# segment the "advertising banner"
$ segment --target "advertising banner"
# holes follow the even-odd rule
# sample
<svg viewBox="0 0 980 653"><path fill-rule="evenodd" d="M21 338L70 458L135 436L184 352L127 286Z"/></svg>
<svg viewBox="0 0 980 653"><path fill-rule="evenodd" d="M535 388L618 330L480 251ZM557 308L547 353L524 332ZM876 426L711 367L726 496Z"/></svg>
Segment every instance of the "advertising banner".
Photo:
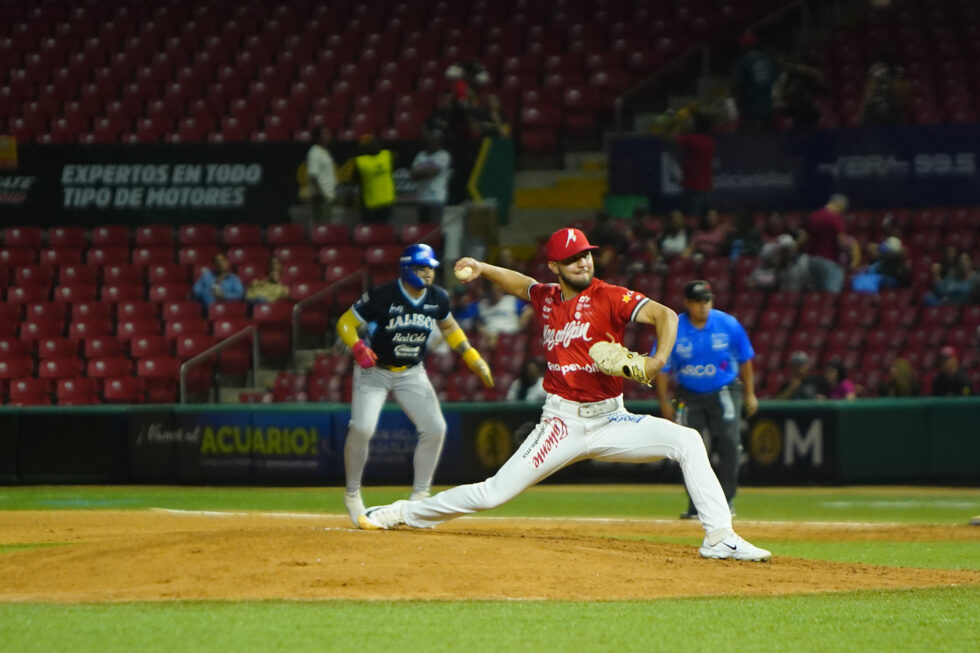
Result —
<svg viewBox="0 0 980 653"><path fill-rule="evenodd" d="M716 135L712 205L723 211L814 208L823 205L832 193L845 193L855 208L903 206L959 206L980 204L980 125L923 125L903 127ZM647 195L655 213L683 206L682 153L674 143L659 136L614 136L609 143L609 187L614 195Z"/></svg>
<svg viewBox="0 0 980 653"><path fill-rule="evenodd" d="M129 452L132 481L140 483L173 483L178 477L178 451L185 441L194 443L200 439L197 430L187 431L177 428L174 411L168 405L154 408L142 409L132 411L129 416Z"/></svg>
<svg viewBox="0 0 980 653"><path fill-rule="evenodd" d="M177 449L179 478L186 482L260 482L274 484L320 484L334 481L339 459L335 445L331 441L331 415L324 411L280 411L258 412L225 410L205 411L182 411L176 413L174 431Z"/></svg>
<svg viewBox="0 0 980 653"><path fill-rule="evenodd" d="M832 481L838 477L838 436L839 412L832 407L814 408L800 406L793 408L765 408L743 423L748 428L743 433L743 464L740 471L740 482L756 484L792 484Z"/></svg>
<svg viewBox="0 0 980 653"><path fill-rule="evenodd" d="M19 434L18 430L19 416L13 413L0 413L0 483L17 483L17 454Z"/></svg>
<svg viewBox="0 0 980 653"><path fill-rule="evenodd" d="M24 411L20 416L19 429L18 467L20 483L87 483L91 482L118 483L129 481L128 458L128 418L124 412L99 412L87 410L75 419L66 419L65 413L50 410Z"/></svg>

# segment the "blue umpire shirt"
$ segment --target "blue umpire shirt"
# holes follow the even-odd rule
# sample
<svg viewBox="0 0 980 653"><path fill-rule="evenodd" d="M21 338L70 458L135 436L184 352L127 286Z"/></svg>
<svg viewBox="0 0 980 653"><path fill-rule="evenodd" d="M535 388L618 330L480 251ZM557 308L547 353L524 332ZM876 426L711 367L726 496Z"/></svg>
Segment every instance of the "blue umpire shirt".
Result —
<svg viewBox="0 0 980 653"><path fill-rule="evenodd" d="M662 371L666 373L674 371L679 385L690 392L705 393L716 391L729 384L738 376L738 366L754 357L754 350L744 329L735 317L720 310L712 309L703 328L697 328L692 324L686 312L679 316L675 345ZM656 342L650 353L656 353Z"/></svg>

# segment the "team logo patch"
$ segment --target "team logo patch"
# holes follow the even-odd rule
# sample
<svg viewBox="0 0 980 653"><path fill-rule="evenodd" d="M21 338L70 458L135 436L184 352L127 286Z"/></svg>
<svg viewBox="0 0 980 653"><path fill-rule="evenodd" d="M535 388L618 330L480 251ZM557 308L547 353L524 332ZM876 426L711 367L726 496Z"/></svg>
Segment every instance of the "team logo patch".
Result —
<svg viewBox="0 0 980 653"><path fill-rule="evenodd" d="M547 457L568 434L568 427L562 419L554 417L543 421L527 439L522 446L521 457L531 469L538 469L543 465Z"/></svg>

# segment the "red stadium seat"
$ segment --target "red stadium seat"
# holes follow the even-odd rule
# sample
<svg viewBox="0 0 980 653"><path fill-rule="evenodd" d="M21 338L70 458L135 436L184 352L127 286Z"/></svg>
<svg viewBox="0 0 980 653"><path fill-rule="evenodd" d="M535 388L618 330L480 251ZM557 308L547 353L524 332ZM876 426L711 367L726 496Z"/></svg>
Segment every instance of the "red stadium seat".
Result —
<svg viewBox="0 0 980 653"><path fill-rule="evenodd" d="M88 360L86 375L91 378L102 379L129 375L132 371L132 364L129 358L121 356L115 357L97 358Z"/></svg>
<svg viewBox="0 0 980 653"><path fill-rule="evenodd" d="M177 301L187 299L191 294L191 286L187 284L181 284L161 284L150 287L149 297L150 301L160 303Z"/></svg>
<svg viewBox="0 0 980 653"><path fill-rule="evenodd" d="M9 404L22 406L27 405L48 405L51 403L50 396L50 384L48 380L37 378L22 378L11 381L9 388Z"/></svg>
<svg viewBox="0 0 980 653"><path fill-rule="evenodd" d="M245 318L247 313L247 307L245 303L240 301L217 301L207 309L208 319L212 321L227 318Z"/></svg>
<svg viewBox="0 0 980 653"><path fill-rule="evenodd" d="M62 378L57 380L55 386L56 399L60 405L70 405L95 404L99 401L96 394L98 385L95 379L88 378L80 377Z"/></svg>
<svg viewBox="0 0 980 653"><path fill-rule="evenodd" d="M94 245L86 251L85 258L86 263L102 266L113 264L124 264L129 263L129 251L128 247L122 246L96 246Z"/></svg>
<svg viewBox="0 0 980 653"><path fill-rule="evenodd" d="M132 250L131 260L135 264L146 266L161 263L172 263L175 259L175 253L172 246L138 246Z"/></svg>
<svg viewBox="0 0 980 653"><path fill-rule="evenodd" d="M363 249L353 246L338 245L334 246L325 246L320 248L317 255L317 262L321 265L325 266L340 265L350 266L352 269L358 267L363 257Z"/></svg>
<svg viewBox="0 0 980 653"><path fill-rule="evenodd" d="M149 284L153 285L169 283L186 284L191 282L190 266L179 263L159 263L147 266L147 279Z"/></svg>
<svg viewBox="0 0 980 653"><path fill-rule="evenodd" d="M78 341L67 338L58 336L54 337L39 338L38 343L37 354L40 359L71 357L77 356L79 350Z"/></svg>
<svg viewBox="0 0 980 653"><path fill-rule="evenodd" d="M28 265L35 265L37 262L37 252L34 248L20 247L5 247L0 250L0 265L10 267L14 267Z"/></svg>
<svg viewBox="0 0 980 653"><path fill-rule="evenodd" d="M393 226L386 224L362 224L354 226L352 241L355 244L363 246L393 244L397 242Z"/></svg>
<svg viewBox="0 0 980 653"><path fill-rule="evenodd" d="M26 305L25 320L54 320L64 322L67 316L68 312L65 304L56 302L35 302Z"/></svg>
<svg viewBox="0 0 980 653"><path fill-rule="evenodd" d="M179 234L179 242L181 246L208 246L217 248L218 239L216 226L209 224L188 224L180 227Z"/></svg>
<svg viewBox="0 0 980 653"><path fill-rule="evenodd" d="M86 236L84 228L80 227L66 226L57 226L49 229L48 236L48 243L50 247L58 248L63 247L77 249L84 249L86 245Z"/></svg>
<svg viewBox="0 0 980 653"><path fill-rule="evenodd" d="M180 358L185 360L193 357L203 352L215 344L215 337L207 334L189 334L176 339L176 355Z"/></svg>
<svg viewBox="0 0 980 653"><path fill-rule="evenodd" d="M11 357L0 357L0 380L8 380L33 376L34 372L34 362L32 358L28 356L13 356Z"/></svg>
<svg viewBox="0 0 980 653"><path fill-rule="evenodd" d="M94 318L92 319L85 319L73 320L69 323L68 334L68 338L82 339L112 335L113 327L111 320L106 320Z"/></svg>
<svg viewBox="0 0 980 653"><path fill-rule="evenodd" d="M51 247L40 250L38 258L40 265L57 266L80 264L82 261L82 249L78 248L62 247Z"/></svg>
<svg viewBox="0 0 980 653"><path fill-rule="evenodd" d="M98 247L122 246L128 248L130 237L130 229L125 226L108 225L106 226L98 226L92 229L92 247Z"/></svg>
<svg viewBox="0 0 980 653"><path fill-rule="evenodd" d="M161 331L160 321L155 318L129 318L122 319L117 323L116 330L117 337L124 342L128 342L137 337L147 335L159 335Z"/></svg>
<svg viewBox="0 0 980 653"><path fill-rule="evenodd" d="M197 266L201 265L209 267L213 264L214 257L219 253L219 249L215 246L211 245L190 245L188 246L182 246L177 253L177 259L180 264L191 266Z"/></svg>
<svg viewBox="0 0 980 653"><path fill-rule="evenodd" d="M86 359L119 357L124 355L122 343L119 339L114 336L99 336L81 339L83 352L83 355Z"/></svg>
<svg viewBox="0 0 980 653"><path fill-rule="evenodd" d="M309 242L306 234L306 230L304 226L300 224L289 223L287 224L272 224L268 226L266 234L268 243L273 246L284 245L303 245Z"/></svg>
<svg viewBox="0 0 980 653"><path fill-rule="evenodd" d="M99 278L99 267L87 264L74 264L72 265L65 265L60 267L58 273L59 280L61 284L72 285L97 285Z"/></svg>
<svg viewBox="0 0 980 653"><path fill-rule="evenodd" d="M202 308L201 304L194 300L184 300L165 302L162 307L162 316L165 321L191 319L198 319L202 317Z"/></svg>
<svg viewBox="0 0 980 653"><path fill-rule="evenodd" d="M103 395L106 403L121 404L138 404L143 403L144 397L144 387L142 379L126 376L107 378L104 385Z"/></svg>
<svg viewBox="0 0 980 653"><path fill-rule="evenodd" d="M237 246L257 245L261 245L263 242L261 231L257 225L245 224L229 224L224 227L222 231L222 241L226 246L239 245Z"/></svg>
<svg viewBox="0 0 980 653"><path fill-rule="evenodd" d="M133 283L131 279L129 282L120 284L108 284L101 287L101 297L102 301L114 303L137 301L143 300L144 296L144 288L142 284L138 283Z"/></svg>
<svg viewBox="0 0 980 653"><path fill-rule="evenodd" d="M41 228L32 226L11 226L4 229L4 243L6 247L21 247L39 249L42 247L42 232Z"/></svg>
<svg viewBox="0 0 980 653"><path fill-rule="evenodd" d="M129 356L134 359L138 359L152 357L169 356L171 352L168 339L163 336L150 333L145 333L133 336L129 343Z"/></svg>
<svg viewBox="0 0 980 653"><path fill-rule="evenodd" d="M174 244L173 226L164 224L147 224L136 227L135 240L136 246L160 246L172 249Z"/></svg>
<svg viewBox="0 0 980 653"><path fill-rule="evenodd" d="M46 358L40 361L38 367L38 377L42 379L57 379L73 377L80 375L84 369L84 365L81 359L74 355L54 358Z"/></svg>
<svg viewBox="0 0 980 653"><path fill-rule="evenodd" d="M310 240L313 244L318 246L339 245L346 245L351 243L350 227L343 224L317 224L312 226Z"/></svg>
<svg viewBox="0 0 980 653"><path fill-rule="evenodd" d="M173 403L176 399L181 360L173 357L157 357L141 359L137 362L137 376L144 380L144 386L146 394L146 401L153 403Z"/></svg>
<svg viewBox="0 0 980 653"><path fill-rule="evenodd" d="M89 301L85 302L77 302L70 305L71 320L80 320L91 319L111 321L113 314L112 305L98 301Z"/></svg>

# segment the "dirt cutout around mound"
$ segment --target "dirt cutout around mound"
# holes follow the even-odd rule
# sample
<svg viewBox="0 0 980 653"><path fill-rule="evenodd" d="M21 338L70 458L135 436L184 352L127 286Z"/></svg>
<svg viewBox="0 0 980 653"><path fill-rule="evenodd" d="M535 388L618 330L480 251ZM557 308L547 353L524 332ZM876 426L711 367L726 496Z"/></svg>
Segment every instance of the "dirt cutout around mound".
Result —
<svg viewBox="0 0 980 653"><path fill-rule="evenodd" d="M808 560L782 556L767 540L935 541L980 539L980 529L963 526L808 525L755 522L736 524L742 536L775 552L769 563L706 560L699 557L700 527L695 523L658 520L608 520L464 518L432 530L357 531L344 516L150 511L14 511L0 513L0 545L36 547L0 555L0 601L91 602L144 600L331 599L537 599L604 600L733 595L780 595L820 592L980 584L980 571L916 569ZM690 537L691 545L646 541L658 537Z"/></svg>

